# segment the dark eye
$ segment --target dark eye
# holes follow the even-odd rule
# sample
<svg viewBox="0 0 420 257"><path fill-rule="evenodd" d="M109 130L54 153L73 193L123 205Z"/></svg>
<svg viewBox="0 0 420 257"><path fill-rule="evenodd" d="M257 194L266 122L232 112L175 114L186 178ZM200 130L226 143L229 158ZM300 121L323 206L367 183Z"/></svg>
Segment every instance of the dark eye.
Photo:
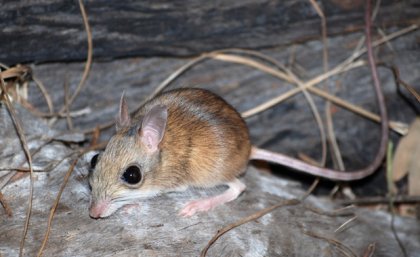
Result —
<svg viewBox="0 0 420 257"><path fill-rule="evenodd" d="M124 172L122 176L122 179L129 184L135 184L139 183L142 179L142 175L141 171L139 167L135 165L131 165L133 166L129 166Z"/></svg>
<svg viewBox="0 0 420 257"><path fill-rule="evenodd" d="M93 169L94 169L97 163L98 158L99 154L95 154L92 158L90 162L90 168Z"/></svg>

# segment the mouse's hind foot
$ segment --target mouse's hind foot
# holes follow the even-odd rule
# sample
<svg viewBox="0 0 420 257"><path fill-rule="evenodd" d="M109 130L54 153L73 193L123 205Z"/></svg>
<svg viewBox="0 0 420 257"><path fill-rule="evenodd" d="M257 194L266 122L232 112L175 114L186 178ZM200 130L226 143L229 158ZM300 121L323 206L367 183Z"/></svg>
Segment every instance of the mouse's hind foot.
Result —
<svg viewBox="0 0 420 257"><path fill-rule="evenodd" d="M191 201L187 203L185 207L178 214L184 217L189 217L193 215L198 212L204 212L208 211L217 206L231 201L235 199L244 191L246 187L238 178L233 181L226 184L230 187L226 191L219 195L207 198L196 200Z"/></svg>

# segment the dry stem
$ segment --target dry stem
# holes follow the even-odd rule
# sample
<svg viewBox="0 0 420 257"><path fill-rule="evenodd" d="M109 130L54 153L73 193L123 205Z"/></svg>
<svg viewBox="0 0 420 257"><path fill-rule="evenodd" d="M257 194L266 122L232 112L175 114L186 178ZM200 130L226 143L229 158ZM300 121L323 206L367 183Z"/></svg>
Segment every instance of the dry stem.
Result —
<svg viewBox="0 0 420 257"><path fill-rule="evenodd" d="M6 200L4 196L1 192L0 190L0 202L4 209L7 215L7 216L11 217L13 214L11 209Z"/></svg>
<svg viewBox="0 0 420 257"><path fill-rule="evenodd" d="M336 239L327 237L311 231L303 231L303 233L314 238L316 238L324 240L331 244L336 246L339 251L345 256L358 257L351 248L347 246L340 241Z"/></svg>
<svg viewBox="0 0 420 257"><path fill-rule="evenodd" d="M65 175L63 184L62 185L57 196L53 206L50 211L47 228L47 230L45 234L44 239L37 255L37 257L41 256L44 249L48 240L52 222L55 212L61 198L62 193L64 189L73 170L79 159L75 159L69 168Z"/></svg>
<svg viewBox="0 0 420 257"><path fill-rule="evenodd" d="M59 203L62 194L74 169L74 168L78 161L81 155L93 150L99 149L104 147L106 143L99 143L101 144L94 145L84 149L79 150L79 154L77 157L72 163L69 168L64 177L64 179L53 205L53 206L50 211L47 227L41 246L38 252L37 257L43 256L42 255L48 240L50 234L52 223L56 209Z"/></svg>
<svg viewBox="0 0 420 257"><path fill-rule="evenodd" d="M329 94L313 86L316 85L330 77L347 71L365 65L365 61L356 61L356 59L366 52L366 48L362 48L353 53L349 58L333 69L325 73L321 74L310 80L304 83L302 87L298 89L297 88L290 90L287 92L243 113L242 114L244 118L247 118L265 110L281 102L298 93L302 90L306 89L313 93L330 101L335 104L376 122L380 122L380 117L376 114L375 114L355 105L349 103L335 96ZM180 76L193 67L209 58L220 59L228 59L220 57L220 53L226 51L239 50L237 49L226 49L203 54L203 55L193 59L175 71L161 83L151 95L136 108L134 112L141 108L147 100L151 99ZM375 41L372 45L376 47L386 42L394 39L418 29L418 25L412 25L408 27ZM286 74L267 66L263 67L259 63L254 61L250 62L248 60L244 62L255 64L256 68L261 67L261 70L274 76L284 80L287 82L292 83L290 76ZM400 122L390 121L389 126L392 129L396 132L403 135L406 134L408 129L406 124ZM108 123L98 126L100 130L106 129L114 125L113 121L108 122ZM90 134L96 127L94 128L84 130L83 133ZM241 60L236 58L235 60Z"/></svg>
<svg viewBox="0 0 420 257"><path fill-rule="evenodd" d="M248 216L228 225L217 231L216 235L211 239L201 252L200 257L205 257L209 249L222 235L235 228L248 222L256 220L265 215L275 210L280 207L300 204L302 202L310 195L319 183L319 178L317 178L310 187L300 199L293 199L285 200L272 206L266 208L262 210L256 212Z"/></svg>
<svg viewBox="0 0 420 257"><path fill-rule="evenodd" d="M87 34L87 40L88 46L87 59L86 61L84 71L81 80L78 85L75 91L68 100L67 105L65 105L60 109L59 113L62 114L65 112L66 108L70 109L71 106L73 102L79 94L84 86L90 70L92 63L93 48L92 37L87 15L82 0L79 0L79 5L80 9L83 19L84 26ZM50 121L50 125L52 125L56 120L56 118L54 118ZM65 118L69 116L64 114Z"/></svg>
<svg viewBox="0 0 420 257"><path fill-rule="evenodd" d="M52 114L54 111L54 106L50 96L47 90L41 81L37 77L33 76L32 77L32 78L35 83L38 87L43 95L46 101L47 105L49 109L49 113Z"/></svg>
<svg viewBox="0 0 420 257"><path fill-rule="evenodd" d="M285 200L277 204L261 210L238 221L228 225L219 230L218 231L214 237L212 238L201 252L200 257L205 257L209 249L222 235L235 228L239 226L254 220L256 220L280 207L287 206L296 205L300 203L301 203L301 201L297 199L291 199L289 200Z"/></svg>
<svg viewBox="0 0 420 257"><path fill-rule="evenodd" d="M34 184L32 164L32 158L28 146L25 134L20 123L13 106L10 101L7 92L3 79L0 74L0 84L4 101L9 112L17 133L22 147L26 157L30 171L30 192L29 196L25 222L24 227L22 234L22 238L20 244L19 256L23 256L23 251L26 237L29 225L30 218L32 209L33 191Z"/></svg>

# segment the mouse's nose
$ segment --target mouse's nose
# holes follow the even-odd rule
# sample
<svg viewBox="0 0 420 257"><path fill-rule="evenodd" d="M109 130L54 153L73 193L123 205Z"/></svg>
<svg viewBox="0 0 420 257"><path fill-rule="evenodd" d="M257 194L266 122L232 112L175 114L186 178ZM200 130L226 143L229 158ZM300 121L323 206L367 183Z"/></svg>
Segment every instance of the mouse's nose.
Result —
<svg viewBox="0 0 420 257"><path fill-rule="evenodd" d="M99 212L98 208L94 207L91 207L89 211L89 216L94 219L99 219L100 217L100 210Z"/></svg>
<svg viewBox="0 0 420 257"><path fill-rule="evenodd" d="M107 208L108 207L108 203L102 201L97 203L93 202L90 207L89 212L90 217L94 219L99 219Z"/></svg>
<svg viewBox="0 0 420 257"><path fill-rule="evenodd" d="M90 211L89 214L90 217L94 219L99 219L100 217L100 215L98 213Z"/></svg>

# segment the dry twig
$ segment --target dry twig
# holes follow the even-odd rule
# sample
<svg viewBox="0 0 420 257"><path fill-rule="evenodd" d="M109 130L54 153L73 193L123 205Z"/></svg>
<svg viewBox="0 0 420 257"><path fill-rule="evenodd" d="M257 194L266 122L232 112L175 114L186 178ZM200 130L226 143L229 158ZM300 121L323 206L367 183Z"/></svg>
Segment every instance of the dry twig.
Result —
<svg viewBox="0 0 420 257"><path fill-rule="evenodd" d="M410 85L401 79L399 70L395 65L389 66L385 65L385 67L389 68L392 72L398 89L402 86L412 95L414 96L416 100L420 103L420 94L416 91L414 87Z"/></svg>
<svg viewBox="0 0 420 257"><path fill-rule="evenodd" d="M337 216L345 216L354 215L354 213L350 210L354 208L354 205L348 205L348 206L330 211L326 211L315 207L313 206L305 206L306 209L319 215L334 217Z"/></svg>
<svg viewBox="0 0 420 257"><path fill-rule="evenodd" d="M70 115L70 111L69 100L70 102L69 95L68 84L66 80L64 83L64 108L67 124L69 130L71 130L73 129L73 125L72 120Z"/></svg>
<svg viewBox="0 0 420 257"><path fill-rule="evenodd" d="M60 110L59 113L65 117L69 117L67 115L63 114L65 111L67 107L69 110L71 106L74 101L81 91L84 86L88 76L92 64L93 46L92 40L92 36L87 15L82 0L79 0L79 5L80 9L83 19L84 26L87 34L87 40L88 46L87 59L85 65L84 71L81 79L75 91L68 100L67 105L63 106ZM57 120L54 118L50 121L50 125L54 123Z"/></svg>
<svg viewBox="0 0 420 257"><path fill-rule="evenodd" d="M37 257L41 256L44 249L48 240L52 222L53 218L54 215L62 194L70 176L71 175L74 168L77 163L78 159L75 159L71 165L70 166L64 177L64 180L62 185L57 196L53 206L50 211L47 228L46 235L45 233L44 239L37 255Z"/></svg>
<svg viewBox="0 0 420 257"><path fill-rule="evenodd" d="M47 90L41 81L37 77L33 76L32 75L32 79L38 87L43 95L47 104L49 111L49 112L51 115L54 111L54 106L51 97L48 92Z"/></svg>
<svg viewBox="0 0 420 257"><path fill-rule="evenodd" d="M326 18L324 13L322 9L315 0L309 0L313 7L316 11L321 20L321 33L323 45L323 63L324 73L329 70L328 53L328 48L327 27ZM327 117L327 128L326 133L333 150L333 156L337 157L337 151L340 155L338 148L336 145L336 139L333 129L330 129L331 126L332 128L331 114L329 111L331 102L327 101L325 110L327 110L325 113ZM325 91L328 92L328 78L325 82ZM325 166L326 157L326 152L322 154L325 158L323 161ZM337 159L336 157L332 159ZM331 121L329 124L328 121Z"/></svg>
<svg viewBox="0 0 420 257"><path fill-rule="evenodd" d="M68 101L68 106L70 107L73 102L80 92L84 85L87 78L88 77L92 62L93 49L92 36L86 11L84 7L83 2L82 0L79 0L79 5L80 9L83 19L84 26L87 34L87 38L88 48L87 59L82 77L82 78L77 87L75 91ZM64 108L60 111L63 112Z"/></svg>
<svg viewBox="0 0 420 257"><path fill-rule="evenodd" d="M335 233L339 233L343 231L348 225L349 224L354 221L359 217L357 216L353 216L353 217L349 219L337 228L334 232Z"/></svg>
<svg viewBox="0 0 420 257"><path fill-rule="evenodd" d="M53 206L50 211L47 227L41 246L38 252L37 257L38 257L42 256L43 252L48 241L49 235L51 230L52 222L54 215L60 200L63 192L74 169L81 155L82 155L90 151L103 148L106 144L106 142L98 144L88 147L89 148L82 149L78 151L79 153L77 157L72 163L69 168L64 177L63 182L58 193L55 201L54 202Z"/></svg>
<svg viewBox="0 0 420 257"><path fill-rule="evenodd" d="M228 225L217 231L217 234L212 238L201 252L200 257L205 257L209 249L217 240L219 238L224 234L233 229L239 226L254 220L256 220L280 207L287 206L296 205L300 203L301 201L297 199L291 199L289 200L285 200L277 204L264 209L246 217L238 221Z"/></svg>
<svg viewBox="0 0 420 257"><path fill-rule="evenodd" d="M1 192L0 190L0 203L3 207L7 215L7 216L11 217L13 214L11 209L6 200L4 196Z"/></svg>
<svg viewBox="0 0 420 257"><path fill-rule="evenodd" d="M137 112L145 103L153 98L162 91L177 78L197 64L207 59L208 58L207 54L204 54L190 61L179 68L169 76L160 84L159 84L151 95L139 104L139 106L133 112Z"/></svg>
<svg viewBox="0 0 420 257"><path fill-rule="evenodd" d="M350 204L361 205L372 205L383 204L387 204L390 202L390 198L391 197L388 196L384 197L368 197L353 199L335 201L339 204L346 205ZM416 204L420 203L420 196L398 195L393 197L392 201L395 203L408 204Z"/></svg>
<svg viewBox="0 0 420 257"><path fill-rule="evenodd" d="M5 79L16 78L19 80L17 81L25 80L25 78L29 78L31 77L43 95L49 109L49 112L52 113L53 111L53 104L50 96L47 90L41 81L35 77L32 73L32 71L28 66L18 65L14 67L9 67L1 63L0 67L7 69L1 72L1 76ZM20 101L24 101L26 99L20 99ZM32 111L32 109L29 110Z"/></svg>
<svg viewBox="0 0 420 257"><path fill-rule="evenodd" d="M392 168L393 167L392 162L393 158L392 157L393 148L393 144L391 141L388 146L387 157L387 173L386 177L388 186L388 190L389 200L388 204L391 214L391 219L390 223L392 234L393 232L394 237L398 244L401 250L401 251L405 257L409 257L404 246L396 231L394 222L396 213L395 210L394 201L395 189L394 191Z"/></svg>
<svg viewBox="0 0 420 257"><path fill-rule="evenodd" d="M374 254L376 247L376 243L372 243L370 244L369 244L364 254L363 253L363 257L372 257Z"/></svg>
<svg viewBox="0 0 420 257"><path fill-rule="evenodd" d="M211 239L201 252L200 257L205 257L209 249L222 235L235 228L239 226L258 219L263 216L275 210L280 207L300 204L303 201L311 194L316 187L319 182L319 178L313 182L311 186L300 199L293 199L285 200L272 206L266 208L262 210L256 212L248 216L228 225L217 231L216 235Z"/></svg>
<svg viewBox="0 0 420 257"><path fill-rule="evenodd" d="M30 218L32 209L33 191L34 184L32 164L32 158L28 146L25 134L23 130L20 122L17 116L13 106L10 101L7 92L3 79L0 74L0 84L2 91L2 95L7 108L9 112L17 133L27 160L29 166L30 172L30 192L29 196L25 222L24 229L22 233L22 238L20 244L19 256L23 256L23 251L26 237L29 225Z"/></svg>
<svg viewBox="0 0 420 257"><path fill-rule="evenodd" d="M12 78L18 78L18 79L26 77L32 72L30 68L26 66L19 65L15 67L10 67L3 65L1 66L4 66L5 70L0 72L1 76L3 79L4 80Z"/></svg>
<svg viewBox="0 0 420 257"><path fill-rule="evenodd" d="M30 169L29 168L21 167L0 167L0 171L11 171L26 172L30 172ZM37 170L33 169L34 172Z"/></svg>
<svg viewBox="0 0 420 257"><path fill-rule="evenodd" d="M14 177L17 172L12 169L9 173L3 176L0 181L0 190L8 184L10 180Z"/></svg>
<svg viewBox="0 0 420 257"><path fill-rule="evenodd" d="M342 255L354 257L358 257L351 248L346 245L340 241L336 239L327 237L319 234L312 231L305 231L304 229L303 233L309 236L327 241L329 243L337 247L338 250L344 254Z"/></svg>
<svg viewBox="0 0 420 257"><path fill-rule="evenodd" d="M327 100L325 107L326 127L326 132L330 146L333 163L335 164L334 167L341 171L345 171L344 163L338 145L334 131L334 127L332 119L331 102ZM327 23L325 15L322 9L315 0L310 0L310 2L318 14L321 20L321 30L323 46L323 61L324 73L329 70L328 53ZM328 85L329 79L326 79L324 86L325 91L328 92ZM341 187L338 183L335 187ZM326 160L324 158L323 162L324 164ZM324 153L324 154L326 158L326 153Z"/></svg>

